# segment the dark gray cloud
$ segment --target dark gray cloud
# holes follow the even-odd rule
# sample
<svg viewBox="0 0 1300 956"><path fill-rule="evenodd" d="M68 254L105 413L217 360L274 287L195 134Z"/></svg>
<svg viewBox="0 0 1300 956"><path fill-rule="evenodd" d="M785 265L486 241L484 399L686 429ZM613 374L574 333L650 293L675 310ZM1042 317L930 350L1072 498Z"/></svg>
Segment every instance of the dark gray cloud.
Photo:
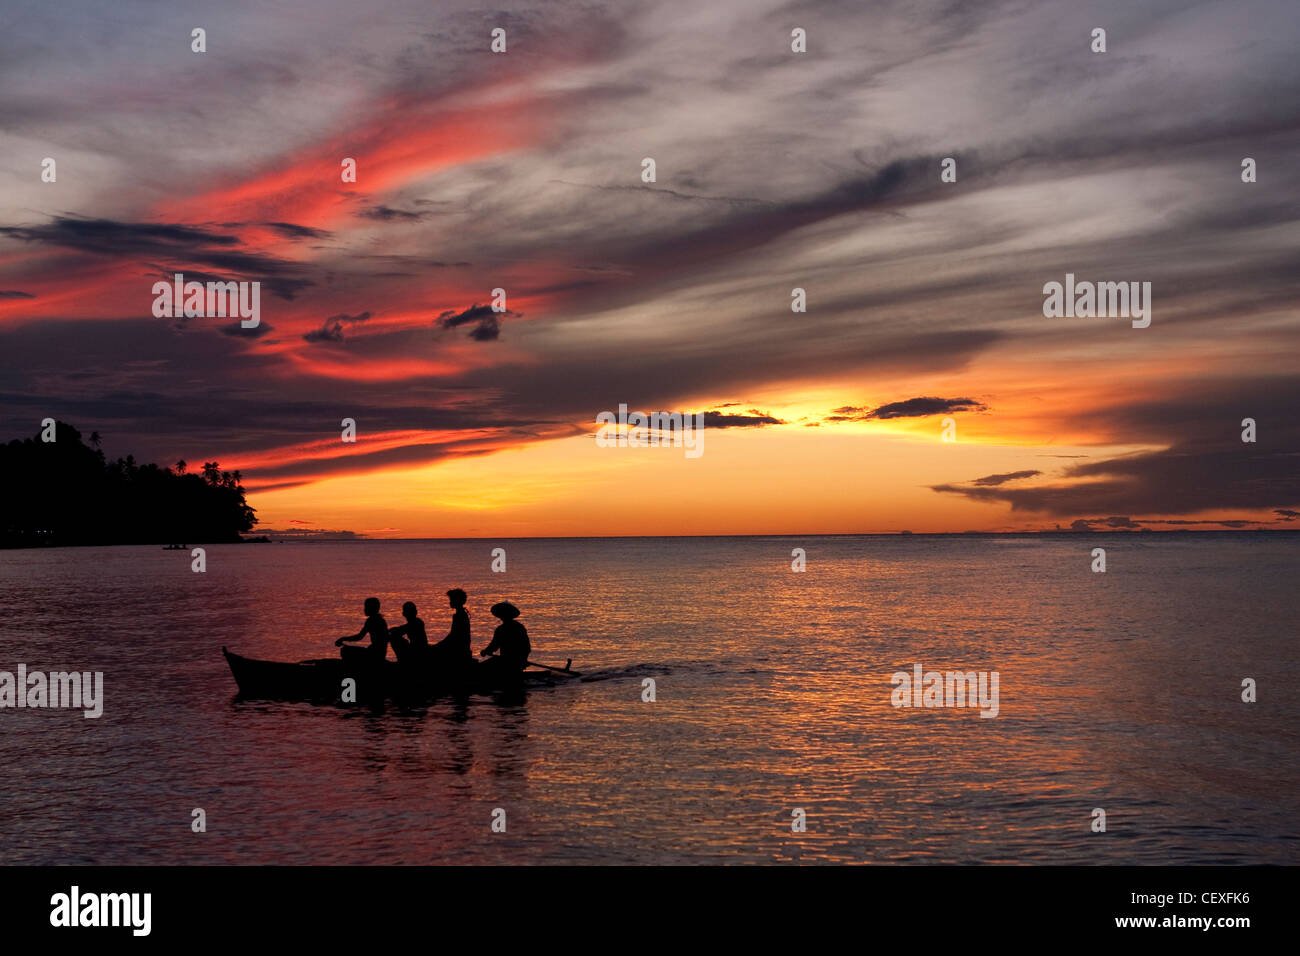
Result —
<svg viewBox="0 0 1300 956"><path fill-rule="evenodd" d="M36 297L33 294L17 290L0 290L0 300L34 299Z"/></svg>
<svg viewBox="0 0 1300 956"><path fill-rule="evenodd" d="M1296 452L1291 448L1269 451L1240 450L1231 446L1210 447L1197 443L1182 443L1160 451L1080 465L1066 471L1065 478L1086 479L1075 483L1012 488L962 486L947 484L932 486L936 492L958 494L977 501L1008 504L1014 510L1065 516L1109 510L1141 514L1185 514L1212 509L1234 508L1257 509L1300 504L1300 472L1295 468Z"/></svg>
<svg viewBox="0 0 1300 956"><path fill-rule="evenodd" d="M1218 525L1227 528L1234 528L1258 527L1268 523L1249 519L1207 519L1203 520L1169 519L1145 519L1135 523L1144 527L1159 526L1182 527L1197 525L1210 524Z"/></svg>
<svg viewBox="0 0 1300 956"><path fill-rule="evenodd" d="M326 318L319 329L315 329L303 334L302 338L309 342L316 342L339 343L344 341L344 327L362 323L371 318L371 313L366 311L358 314L352 315L341 313Z"/></svg>
<svg viewBox="0 0 1300 956"><path fill-rule="evenodd" d="M971 398L917 397L881 405L873 408L846 406L835 409L832 415L826 417L827 421L885 420L912 417L923 417L967 411L987 411L987 406Z"/></svg>
<svg viewBox="0 0 1300 956"><path fill-rule="evenodd" d="M163 264L163 272L200 272L204 268L225 270L229 275L202 274L224 280L236 276L261 283L273 294L288 300L315 282L302 276L303 266L274 256L240 250L240 238L233 235L218 233L200 227L171 223L147 223L55 216L47 223L34 226L0 226L0 236L22 241L58 247L102 257L125 260L154 259Z"/></svg>
<svg viewBox="0 0 1300 956"><path fill-rule="evenodd" d="M499 338L501 316L517 317L518 313L509 310L496 311L489 305L480 305L476 303L461 312L450 310L442 312L434 322L442 329L453 329L468 324L475 325L468 334L470 338L476 341L493 341Z"/></svg>
<svg viewBox="0 0 1300 956"><path fill-rule="evenodd" d="M418 221L426 217L429 213L403 210L380 204L363 210L358 214L364 218L380 221L389 222L399 221L406 222Z"/></svg>
<svg viewBox="0 0 1300 956"><path fill-rule="evenodd" d="M1015 472L985 476L974 480L971 484L978 487L1000 486L1008 482L1039 476L1043 472L1036 470L1023 470Z"/></svg>
<svg viewBox="0 0 1300 956"><path fill-rule="evenodd" d="M1255 380L1203 383L1182 394L1077 412L1079 428L1087 424L1130 437L1133 442L1165 440L1162 449L1068 465L1060 476L1069 482L1010 487L943 484L932 487L935 492L960 495L972 500L1009 505L1011 509L1063 517L1103 513L1123 515L1176 515L1228 509L1278 509L1280 513L1300 505L1300 420L1300 376L1262 376ZM1262 424L1260 439L1253 443L1241 441L1242 408Z"/></svg>
<svg viewBox="0 0 1300 956"><path fill-rule="evenodd" d="M476 341L493 341L498 339L500 335L500 324L498 316L493 315L480 320L468 334L470 338Z"/></svg>
<svg viewBox="0 0 1300 956"><path fill-rule="evenodd" d="M24 227L0 226L0 234L27 242L38 242L106 255L144 255L178 251L183 254L192 254L193 250L214 247L234 247L241 243L234 235L214 233L202 228L181 224L120 222L111 220L57 216L46 224Z"/></svg>
<svg viewBox="0 0 1300 956"><path fill-rule="evenodd" d="M1197 520L1159 519L1134 520L1127 516L1113 516L1106 518L1079 518L1070 523L1069 530L1084 532L1111 531L1130 531L1149 530L1157 526L1175 528L1193 526L1214 525L1230 529L1253 528L1260 526L1260 522L1246 519L1219 519L1209 518Z"/></svg>
<svg viewBox="0 0 1300 956"><path fill-rule="evenodd" d="M769 414L760 412L756 409L747 414L739 414L727 413L710 410L704 412L704 423L707 428L753 427L784 424L785 422Z"/></svg>
<svg viewBox="0 0 1300 956"><path fill-rule="evenodd" d="M304 239L308 238L319 239L328 238L332 235L329 231L287 222L264 222L263 225L290 239Z"/></svg>
<svg viewBox="0 0 1300 956"><path fill-rule="evenodd" d="M240 322L229 323L218 327L221 333L229 336L238 337L242 336L254 339L261 338L273 331L273 326L262 320L258 325L251 328L244 328Z"/></svg>

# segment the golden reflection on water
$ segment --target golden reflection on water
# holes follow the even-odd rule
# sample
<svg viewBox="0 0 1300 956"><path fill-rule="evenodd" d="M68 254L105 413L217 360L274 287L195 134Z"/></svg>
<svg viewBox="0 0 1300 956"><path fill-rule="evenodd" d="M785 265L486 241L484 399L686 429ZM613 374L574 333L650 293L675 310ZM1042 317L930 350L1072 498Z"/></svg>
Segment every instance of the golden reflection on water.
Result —
<svg viewBox="0 0 1300 956"><path fill-rule="evenodd" d="M15 789L35 812L8 830L6 862L576 862L1297 862L1291 833L1297 808L1295 624L1297 547L1286 538L1105 537L1123 572L1089 573L1087 550L1101 538L915 538L788 538L306 544L209 548L208 573L150 548L0 554L0 570L23 634L4 624L9 657L106 671L107 714L97 723L53 713L7 715L0 756L27 772ZM489 605L506 597L523 609L537 661L573 660L588 679L512 700L481 697L400 710L238 701L218 648L286 661L334 654L333 638L359 630L363 598L378 595L391 625L403 600L415 600L434 640L450 620L442 593L453 585L469 590L476 650L490 639ZM891 673L923 669L999 672L999 716L984 720L976 710L893 708ZM1243 673L1269 676L1269 705L1241 705L1237 692ZM200 840L188 838L193 805L220 823ZM490 549L508 548L509 574L489 571ZM1093 807L1107 808L1109 833L1089 832ZM494 835L488 824L497 807L507 811L507 832ZM790 570L790 550L807 549L807 572ZM807 833L791 832L794 810L806 811ZM656 701L642 702L645 680L655 681Z"/></svg>

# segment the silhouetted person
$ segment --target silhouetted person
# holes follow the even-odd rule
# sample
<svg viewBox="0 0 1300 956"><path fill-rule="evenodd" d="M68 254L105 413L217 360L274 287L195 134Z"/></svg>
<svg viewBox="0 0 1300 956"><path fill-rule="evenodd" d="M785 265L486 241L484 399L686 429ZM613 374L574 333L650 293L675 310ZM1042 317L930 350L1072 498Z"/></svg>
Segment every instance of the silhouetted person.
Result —
<svg viewBox="0 0 1300 956"><path fill-rule="evenodd" d="M388 638L399 662L416 664L424 662L430 650L424 623L417 615L417 606L409 601L402 604L402 613L406 623L389 631Z"/></svg>
<svg viewBox="0 0 1300 956"><path fill-rule="evenodd" d="M526 666L531 647L525 627L517 620L520 612L511 602L501 602L491 607L491 613L503 621L495 630L493 640L480 654L485 657L497 651L498 656L483 662L481 666L490 669L484 673L492 678L518 675Z"/></svg>
<svg viewBox="0 0 1300 956"><path fill-rule="evenodd" d="M365 600L363 609L367 617L362 629L356 635L339 638L336 642L336 646L342 647L345 642L358 641L369 634L371 643L365 648L345 649L341 652L345 660L360 658L361 654L368 654L374 662L382 661L387 657L388 631L385 619L380 615L380 602L378 598L370 597ZM350 649L353 653L349 654Z"/></svg>
<svg viewBox="0 0 1300 956"><path fill-rule="evenodd" d="M456 588L446 592L449 604L453 611L451 630L446 637L431 648L432 657L437 667L464 668L474 661L471 643L471 629L469 616L465 609L467 594L462 589Z"/></svg>

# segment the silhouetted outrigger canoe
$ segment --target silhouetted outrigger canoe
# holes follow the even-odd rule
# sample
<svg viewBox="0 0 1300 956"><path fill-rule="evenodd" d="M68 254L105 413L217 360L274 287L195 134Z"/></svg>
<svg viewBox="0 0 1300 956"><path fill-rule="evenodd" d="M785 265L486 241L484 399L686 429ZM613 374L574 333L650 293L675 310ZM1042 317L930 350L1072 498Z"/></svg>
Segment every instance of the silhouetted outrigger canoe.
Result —
<svg viewBox="0 0 1300 956"><path fill-rule="evenodd" d="M419 700L458 694L481 693L550 686L581 675L564 667L526 670L514 677L490 679L476 662L454 670L437 670L388 661L378 663L363 660L358 654L353 660L334 658L308 660L296 663L258 660L232 653L223 647L223 653L243 697L303 701L335 701L340 700L346 678L354 680L358 702L388 699Z"/></svg>

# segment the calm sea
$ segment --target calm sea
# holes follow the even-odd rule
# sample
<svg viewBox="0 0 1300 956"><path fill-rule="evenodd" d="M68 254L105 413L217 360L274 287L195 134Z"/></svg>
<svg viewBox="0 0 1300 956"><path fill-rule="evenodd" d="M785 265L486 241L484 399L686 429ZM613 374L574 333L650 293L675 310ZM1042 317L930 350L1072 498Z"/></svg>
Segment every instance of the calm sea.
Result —
<svg viewBox="0 0 1300 956"><path fill-rule="evenodd" d="M0 863L729 863L733 862L1300 863L1299 535L1131 535L1051 537L793 537L297 543L208 547L206 573L191 572L189 553L147 548L0 551L0 669L103 671L105 712L97 721L73 711L0 710ZM378 595L391 625L412 599L436 638L450 621L442 593L454 585L469 590L476 649L491 636L490 604L506 597L522 608L537 661L572 664L586 679L504 702L487 696L407 710L240 701L220 648L286 661L334 654L333 638L360 629L363 598ZM892 707L890 674L924 668L999 672L999 712ZM1092 548L1105 547L1108 572L1092 573ZM492 548L506 549L507 572L490 571ZM1257 681L1258 702L1242 703L1242 679ZM1106 810L1107 833L1090 832L1094 808ZM792 548L806 549L807 571L791 571ZM192 832L194 809L203 808L208 831ZM791 832L796 808L806 813L806 833ZM496 809L505 810L506 833L491 830ZM646 677L654 680L655 702L643 702Z"/></svg>

